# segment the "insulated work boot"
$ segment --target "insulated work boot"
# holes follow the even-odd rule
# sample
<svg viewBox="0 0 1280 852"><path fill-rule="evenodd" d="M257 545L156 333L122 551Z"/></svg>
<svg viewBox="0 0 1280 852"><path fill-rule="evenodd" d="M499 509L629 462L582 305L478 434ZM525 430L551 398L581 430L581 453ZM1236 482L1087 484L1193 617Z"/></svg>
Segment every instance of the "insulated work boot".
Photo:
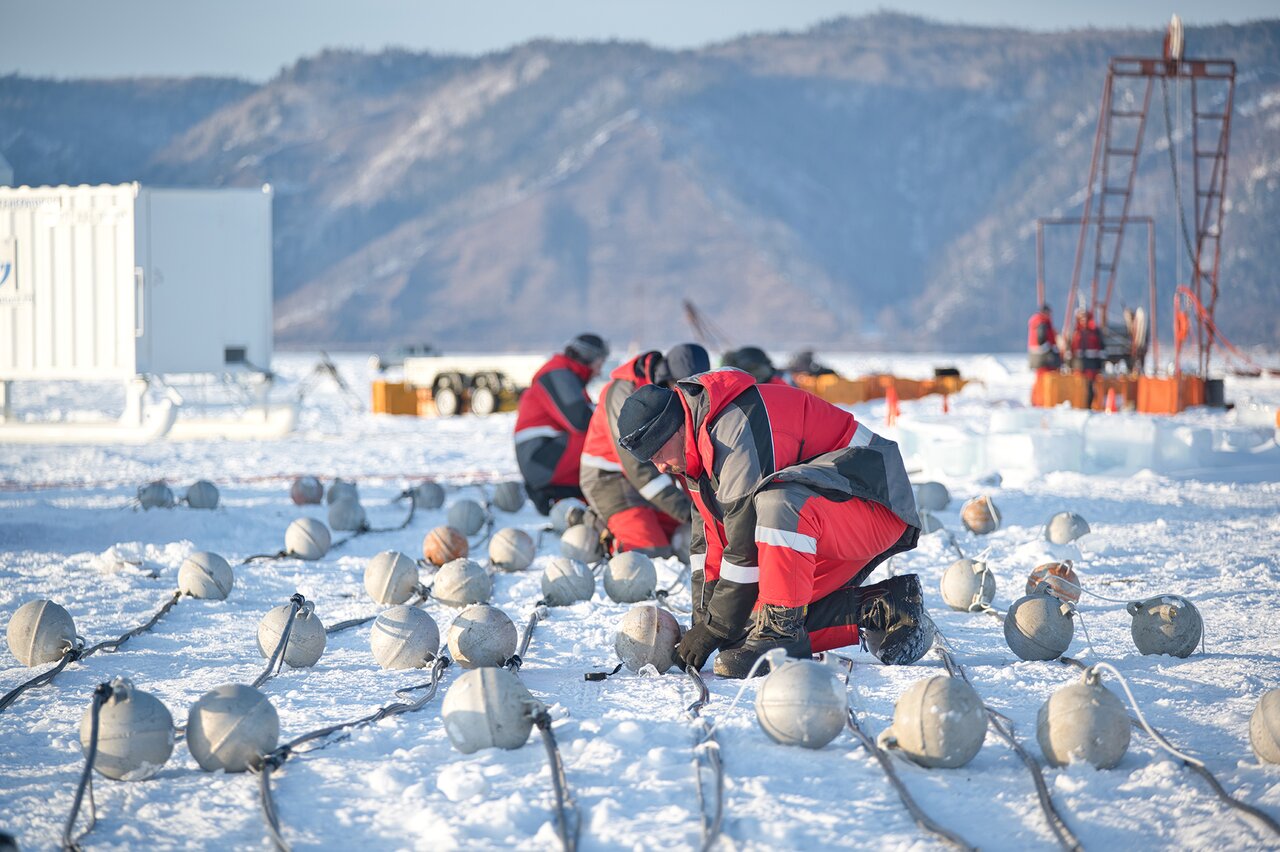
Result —
<svg viewBox="0 0 1280 852"><path fill-rule="evenodd" d="M917 574L909 574L891 577L887 580L858 589L858 625L865 647L885 665L909 665L922 658L934 642L935 626L924 608L922 591Z"/></svg>
<svg viewBox="0 0 1280 852"><path fill-rule="evenodd" d="M753 627L741 643L722 649L714 660L713 671L721 677L742 679L746 677L758 658L769 650L782 647L790 657L807 658L812 654L809 635L805 627L805 607L789 608L765 603L757 610ZM757 675L768 674L769 668L766 664L757 669Z"/></svg>

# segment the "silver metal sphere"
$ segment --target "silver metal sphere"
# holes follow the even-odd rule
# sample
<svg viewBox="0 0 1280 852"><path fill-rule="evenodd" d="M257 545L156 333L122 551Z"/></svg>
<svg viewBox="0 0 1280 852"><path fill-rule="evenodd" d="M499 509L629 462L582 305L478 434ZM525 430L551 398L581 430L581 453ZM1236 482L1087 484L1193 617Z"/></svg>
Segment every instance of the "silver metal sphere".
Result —
<svg viewBox="0 0 1280 852"><path fill-rule="evenodd" d="M389 670L426 667L435 658L439 650L439 632L437 624L428 613L415 607L400 605L391 608L379 615L373 625L370 639L372 655L381 667Z"/></svg>
<svg viewBox="0 0 1280 852"><path fill-rule="evenodd" d="M340 478L336 478L329 488L325 496L325 500L329 504L345 499L353 500L359 503L359 497L358 490L355 484L350 482L345 481Z"/></svg>
<svg viewBox="0 0 1280 852"><path fill-rule="evenodd" d="M942 522L931 513L927 511L920 511L918 515L921 522L921 534L929 534L937 532L945 528Z"/></svg>
<svg viewBox="0 0 1280 852"><path fill-rule="evenodd" d="M175 741L175 731L172 716L161 701L149 693L136 689L128 679L118 677L111 682L112 694L101 706L99 713L98 747L94 768L106 777L118 780L139 781L153 776L162 768L172 753ZM80 739L83 751L87 754L90 745L92 726L92 705L83 714L80 726Z"/></svg>
<svg viewBox="0 0 1280 852"><path fill-rule="evenodd" d="M214 509L218 506L220 497L218 488L212 483L206 480L199 480L187 488L186 497L187 506L194 509Z"/></svg>
<svg viewBox="0 0 1280 852"><path fill-rule="evenodd" d="M474 604L466 608L456 616L448 631L448 645L452 659L463 667L469 669L503 665L515 654L518 640L517 630L511 619L501 610L485 604Z"/></svg>
<svg viewBox="0 0 1280 852"><path fill-rule="evenodd" d="M210 552L196 552L187 557L180 566L178 574L178 590L197 599L225 600L234 586L234 572L228 561L218 554Z"/></svg>
<svg viewBox="0 0 1280 852"><path fill-rule="evenodd" d="M1259 760L1274 764L1280 763L1280 689L1271 689L1260 698L1250 719L1249 730L1251 746Z"/></svg>
<svg viewBox="0 0 1280 852"><path fill-rule="evenodd" d="M419 584L419 572L417 564L406 555L397 551L385 551L378 554L367 563L364 573L364 585L371 598L378 604L402 604L413 595Z"/></svg>
<svg viewBox="0 0 1280 852"><path fill-rule="evenodd" d="M576 498L566 498L556 502L551 508L550 513L551 526L555 532L562 534L571 527L581 524L587 507L584 502Z"/></svg>
<svg viewBox="0 0 1280 852"><path fill-rule="evenodd" d="M996 590L995 576L986 562L967 559L959 559L952 563L942 575L940 586L944 602L951 608L958 611L980 611L991 604Z"/></svg>
<svg viewBox="0 0 1280 852"><path fill-rule="evenodd" d="M836 737L846 724L847 700L844 689L829 666L810 660L794 660L786 663L766 676L757 693L755 704L758 723L768 736L778 743L814 749L822 748Z"/></svg>
<svg viewBox="0 0 1280 852"><path fill-rule="evenodd" d="M453 746L461 753L468 754L487 748L518 749L526 743L533 725L533 717L541 708L541 703L535 700L516 675L506 669L489 667L477 669L463 673L446 694L442 706L442 716L446 732Z"/></svg>
<svg viewBox="0 0 1280 852"><path fill-rule="evenodd" d="M1059 512L1052 516L1045 526L1045 539L1056 545L1064 545L1072 542L1090 533L1090 526L1083 517L1073 512Z"/></svg>
<svg viewBox="0 0 1280 852"><path fill-rule="evenodd" d="M896 702L893 725L880 736L882 745L891 742L915 763L932 768L956 768L969 763L982 747L987 729L987 716L981 699L972 687L961 679L941 675L915 681Z"/></svg>
<svg viewBox="0 0 1280 852"><path fill-rule="evenodd" d="M611 600L621 603L634 603L654 597L657 585L657 575L652 559L638 551L626 551L611 558L603 571L603 585L606 593Z"/></svg>
<svg viewBox="0 0 1280 852"><path fill-rule="evenodd" d="M148 510L152 508L172 508L175 504L174 493L164 481L155 481L140 487L137 492L137 497L143 509Z"/></svg>
<svg viewBox="0 0 1280 852"><path fill-rule="evenodd" d="M445 500L445 489L437 483L428 481L415 485L411 491L411 497L418 508L433 510L441 508Z"/></svg>
<svg viewBox="0 0 1280 852"><path fill-rule="evenodd" d="M675 649L681 638L681 627L670 612L654 605L639 605L628 611L620 621L615 640L615 649L622 663L632 672L637 672L646 665L653 665L660 674L677 665Z"/></svg>
<svg viewBox="0 0 1280 852"><path fill-rule="evenodd" d="M262 756L276 748L279 735L279 721L277 711L264 694L253 687L241 684L226 684L204 694L190 707L186 732L186 742L190 752L202 769L209 771L241 772L260 765Z"/></svg>
<svg viewBox="0 0 1280 852"><path fill-rule="evenodd" d="M308 600L293 616L293 626L283 653L284 662L294 668L310 667L316 664L324 652L327 640L324 625L314 613L313 604ZM258 649L264 658L270 659L279 642L290 616L292 605L285 604L272 609L260 621L257 636Z"/></svg>
<svg viewBox="0 0 1280 852"><path fill-rule="evenodd" d="M472 560L463 558L446 562L434 575L431 591L433 597L446 605L457 608L475 604L486 603L492 598L493 586L492 579L482 566Z"/></svg>
<svg viewBox="0 0 1280 852"><path fill-rule="evenodd" d="M328 512L328 524L329 528L336 531L355 532L365 528L367 524L367 518L366 511L357 500L344 498L335 501L330 504Z"/></svg>
<svg viewBox="0 0 1280 852"><path fill-rule="evenodd" d="M527 499L523 484L514 480L497 484L493 490L492 504L501 510L510 513L518 512L524 505Z"/></svg>
<svg viewBox="0 0 1280 852"><path fill-rule="evenodd" d="M1057 659L1067 651L1073 638L1074 626L1071 609L1065 602L1047 594L1032 594L1019 599L1009 608L1004 620L1004 635L1011 650L1020 658L1028 661Z"/></svg>
<svg viewBox="0 0 1280 852"><path fill-rule="evenodd" d="M474 500L464 498L456 501L448 510L447 519L448 525L458 530L465 536L475 535L483 528L487 519L487 514L484 508Z"/></svg>
<svg viewBox="0 0 1280 852"><path fill-rule="evenodd" d="M1188 599L1175 595L1163 595L1129 603L1126 608L1132 617L1131 634L1137 648L1144 655L1158 655L1165 654L1181 658L1189 657L1195 650L1201 639L1203 631L1203 620L1198 610Z"/></svg>
<svg viewBox="0 0 1280 852"><path fill-rule="evenodd" d="M582 601L590 600L595 590L595 577L584 563L564 557L555 557L548 562L541 579L541 586L544 599L549 606L566 606Z"/></svg>
<svg viewBox="0 0 1280 852"><path fill-rule="evenodd" d="M7 627L7 639L10 650L23 666L35 666L58 661L75 643L76 635L73 619L66 609L50 600L36 599L23 604L12 616Z"/></svg>
<svg viewBox="0 0 1280 852"><path fill-rule="evenodd" d="M951 499L949 492L945 485L932 481L921 483L915 486L915 493L917 508L922 511L933 512L944 511L949 506Z"/></svg>
<svg viewBox="0 0 1280 852"><path fill-rule="evenodd" d="M593 564L603 558L603 549L595 529L585 524L578 524L567 529L561 536L560 549L561 555L573 559L589 564Z"/></svg>
<svg viewBox="0 0 1280 852"><path fill-rule="evenodd" d="M288 555L308 561L314 561L323 558L330 548L331 540L329 529L321 522L312 518L299 518L291 523L285 533L285 549Z"/></svg>
<svg viewBox="0 0 1280 852"><path fill-rule="evenodd" d="M1120 699L1102 685L1098 677L1087 672L1084 681L1059 689L1040 708L1037 718L1037 740L1046 759L1051 766L1061 766L1080 760L1086 761L1100 770L1116 766L1125 755L1130 739L1130 720Z"/></svg>
<svg viewBox="0 0 1280 852"><path fill-rule="evenodd" d="M531 565L536 554L535 544L531 536L523 530L516 528L503 528L493 536L489 544L489 560L499 570L510 572L523 571Z"/></svg>

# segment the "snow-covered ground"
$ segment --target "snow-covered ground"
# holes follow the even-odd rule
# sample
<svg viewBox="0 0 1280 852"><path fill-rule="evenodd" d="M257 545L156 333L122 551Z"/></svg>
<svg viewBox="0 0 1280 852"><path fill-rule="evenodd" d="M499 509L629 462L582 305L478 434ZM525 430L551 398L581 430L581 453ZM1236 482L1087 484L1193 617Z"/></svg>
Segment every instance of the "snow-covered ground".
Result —
<svg viewBox="0 0 1280 852"><path fill-rule="evenodd" d="M408 482L427 476L451 484L449 500L478 495L484 483L515 477L511 415L422 420L353 413L334 388L323 384L309 396L296 434L270 442L157 443L143 446L0 446L0 622L33 597L50 597L67 607L90 644L143 623L175 589L178 565L193 550L214 550L232 561L281 548L286 524L304 514L324 520L324 507L293 507L288 479L298 472L357 480L373 526L399 524L406 507L390 502ZM1050 556L1073 557L1086 589L1122 601L1175 592L1197 603L1206 624L1205 649L1184 660L1136 653L1124 604L1087 597L1070 654L1084 661L1110 660L1123 672L1148 718L1178 746L1203 759L1229 792L1280 818L1280 766L1261 765L1249 748L1248 720L1260 695L1280 685L1280 637L1272 623L1280 582L1280 466L1263 451L1255 464L1182 476L1142 472L1129 476L991 470L944 480L954 499L940 517L969 556L984 553L997 574L1000 609L1022 595L1029 570ZM366 560L388 548L418 556L423 535L446 517L445 510L419 512L407 530L359 537L318 563L284 560L237 567L234 591L223 603L183 599L155 629L111 653L71 665L52 685L28 692L0 715L0 829L16 834L24 850L56 847L82 765L78 726L95 684L122 674L161 699L181 725L192 702L217 684L251 681L265 666L254 641L260 616L300 590L327 624L375 612L361 581ZM518 751L462 755L451 747L438 716L443 693L419 712L383 721L284 765L273 785L286 838L298 848L556 848L547 760L535 739ZM551 709L582 823L582 849L697 848L700 822L692 768L693 731L681 712L693 694L686 677L621 674L602 683L583 681L583 672L613 667L614 626L628 608L597 597L552 613L535 633L521 678ZM705 713L716 721L728 782L722 849L933 848L937 842L914 825L873 759L845 734L819 752L777 746L757 726L751 704L759 681L727 712L738 685L707 674L712 697ZM1055 801L1086 848L1260 848L1280 840L1216 799L1205 783L1136 731L1126 757L1111 771L1081 765L1044 770ZM92 848L267 848L254 776L203 773L181 742L163 771L143 783L95 781L99 823L86 842ZM1030 777L1011 750L990 733L980 754L963 769L925 770L895 758L898 771L923 808L940 823L985 849L1051 848ZM1041 703L1080 673L1059 662L1021 662L1008 649L996 618L947 610L936 590L955 553L937 533L894 562L893 571L921 573L930 609L987 703L1013 720L1017 736L1036 757L1035 718ZM263 688L280 713L282 741L396 701L395 689L424 681L424 671L382 672L371 658L367 626L332 636L317 667L284 671ZM975 427L1026 398L1030 377L1016 356L904 357L830 358L848 373L885 369L918 376L945 362L982 381L953 400L950 417ZM910 683L944 671L933 655L913 667L887 668L854 647L849 702L873 737L890 724L896 699ZM120 391L109 385L18 386L18 408L67 419L112 403ZM179 492L200 477L218 483L223 503L216 511L138 509L135 487L159 477ZM548 534L530 571L496 576L494 602L522 626L539 595L541 566L558 548ZM1053 547L1040 539L1043 521L1066 508L1084 515L1094 531L1077 546ZM963 531L960 503L979 492L994 497L1004 526L983 539ZM1228 381L1228 398L1274 408L1280 401L1280 381ZM277 359L286 389L307 376L315 360L299 353ZM0 649L0 692L33 675ZM366 400L370 377L362 357L337 362ZM497 521L536 532L545 522L528 506ZM903 404L903 420L940 414L937 397ZM885 435L883 402L855 407L858 417ZM1238 424L1234 414L1188 412L1187 425ZM454 613L433 601L424 607L445 630ZM1267 450L1275 435L1259 426L1253 451ZM659 562L660 583L675 580L678 564ZM446 670L445 689L461 673Z"/></svg>

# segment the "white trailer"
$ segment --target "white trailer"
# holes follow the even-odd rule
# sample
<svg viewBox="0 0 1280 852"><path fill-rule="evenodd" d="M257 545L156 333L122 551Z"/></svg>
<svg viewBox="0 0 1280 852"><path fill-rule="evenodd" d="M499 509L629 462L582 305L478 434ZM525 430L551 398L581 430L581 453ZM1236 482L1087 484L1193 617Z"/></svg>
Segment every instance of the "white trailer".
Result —
<svg viewBox="0 0 1280 852"><path fill-rule="evenodd" d="M248 189L157 189L133 183L113 186L0 187L0 397L0 417L10 419L8 382L28 380L122 380L129 392L117 438L136 430L154 438L156 421L144 428L141 395L147 378L183 374L266 374L272 357L272 288L271 187ZM8 424L0 430L0 439L25 440L29 424ZM282 418L260 399L261 416L279 428ZM37 440L60 440L58 431L45 427Z"/></svg>

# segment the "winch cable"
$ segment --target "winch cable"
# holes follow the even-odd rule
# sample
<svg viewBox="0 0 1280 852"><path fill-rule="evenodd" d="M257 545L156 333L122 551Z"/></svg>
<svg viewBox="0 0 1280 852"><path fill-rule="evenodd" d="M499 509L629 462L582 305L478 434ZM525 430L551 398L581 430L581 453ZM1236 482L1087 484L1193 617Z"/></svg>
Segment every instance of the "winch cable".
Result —
<svg viewBox="0 0 1280 852"><path fill-rule="evenodd" d="M381 613L369 615L339 622L326 628L324 633L331 635L366 624L377 619ZM430 586L419 583L415 585L414 594L404 605L411 607L418 607L425 603L430 597Z"/></svg>
<svg viewBox="0 0 1280 852"><path fill-rule="evenodd" d="M296 593L290 597L290 610L280 637L264 670L251 684L255 688L261 687L266 681L279 674L284 664L284 651L291 633L295 617L298 613L307 603L305 598L301 593Z"/></svg>
<svg viewBox="0 0 1280 852"><path fill-rule="evenodd" d="M63 656L53 668L32 678L0 697L0 713L26 690L48 684L71 662L84 659L100 651L109 653L115 651L129 639L151 630L178 602L185 594L175 590L169 600L144 624L127 632L112 640L105 640L85 649L83 639L76 636L76 642L64 652Z"/></svg>
<svg viewBox="0 0 1280 852"><path fill-rule="evenodd" d="M920 828L934 835L946 843L959 849L976 852L976 847L972 847L958 835L936 823L921 809L898 776L889 756L867 735L858 722L851 707L846 707L846 726L863 747L875 757L887 777L894 786L901 801Z"/></svg>
<svg viewBox="0 0 1280 852"><path fill-rule="evenodd" d="M539 703L531 719L540 732L550 765L555 804L555 817L557 833L566 852L575 852L580 826L580 818L570 792L563 760L552 729L552 719L545 706ZM502 665L517 676L522 667L536 627L549 613L545 600L540 599L536 603L527 623L516 652Z"/></svg>
<svg viewBox="0 0 1280 852"><path fill-rule="evenodd" d="M548 608L545 601L540 599L535 605L524 630L516 653L502 665L514 674L518 674L524 662L524 658L527 653L534 631L538 623L548 616Z"/></svg>
<svg viewBox="0 0 1280 852"><path fill-rule="evenodd" d="M1040 805L1050 829L1062 847L1073 852L1083 848L1063 816L1056 808L1038 763L1014 736L1010 719L994 709L983 700L983 706L990 725L1001 739L1005 741L1027 768L1032 777ZM950 676L959 679L973 686L964 668L954 657L949 641L941 631L937 629L934 650L941 658L945 668Z"/></svg>
<svg viewBox="0 0 1280 852"><path fill-rule="evenodd" d="M862 746L876 758L885 774L895 788L900 799L919 827L933 834L945 842L960 849L976 852L976 847L972 847L961 837L933 821L918 805L897 774L889 757L863 729L857 719L852 706L846 703L846 726ZM856 686L850 683L853 664L853 659L836 654L832 656L846 666L845 687L851 687L856 696Z"/></svg>
<svg viewBox="0 0 1280 852"><path fill-rule="evenodd" d="M545 707L541 707L533 716L533 722L540 732L551 767L551 775L556 804L556 818L557 832L561 840L565 852L575 852L580 825L578 813L570 792L564 765L552 728L552 719Z"/></svg>
<svg viewBox="0 0 1280 852"><path fill-rule="evenodd" d="M90 737L84 765L73 801L71 810L62 832L61 849L80 851L80 841L96 826L96 804L94 800L92 784L92 773L98 753L100 726L100 712L103 705L113 695L113 687L108 683L101 683L94 689L90 711ZM86 790L89 798L89 814L86 827L78 836L72 836Z"/></svg>
<svg viewBox="0 0 1280 852"><path fill-rule="evenodd" d="M1088 664L1074 658L1063 656L1058 661L1082 670L1086 675L1096 675L1099 670L1106 669L1119 681L1134 712L1129 716L1132 727L1147 732L1157 744L1182 764L1202 777L1209 785L1217 797L1227 805L1257 819L1273 833L1280 837L1280 823L1258 808L1230 795L1202 761L1185 754L1172 745L1164 735L1146 720L1126 680L1116 667L1104 661Z"/></svg>
<svg viewBox="0 0 1280 852"><path fill-rule="evenodd" d="M357 719L328 726L299 736L280 746L263 756L260 766L250 769L259 775L259 793L263 815L272 841L280 852L287 852L291 848L283 835L278 812L271 789L270 778L291 756L309 754L340 741L335 739L300 752L297 748L306 743L327 738L341 731L373 724L387 718L420 710L437 694L443 672L451 663L447 656L439 654L432 663L429 680L423 684L397 691L397 694L418 689L428 690L419 698L411 702L395 702L384 706L375 712Z"/></svg>
<svg viewBox="0 0 1280 852"><path fill-rule="evenodd" d="M694 728L695 740L693 751L693 765L701 819L702 841L700 847L701 852L707 852L721 833L724 805L724 776L723 763L718 742L714 736L713 727L701 713L709 701L710 693L700 673L693 666L685 666L685 673L693 684L698 694L696 699L684 708L684 712ZM709 812L704 785L704 772L710 773L713 779L714 806Z"/></svg>

